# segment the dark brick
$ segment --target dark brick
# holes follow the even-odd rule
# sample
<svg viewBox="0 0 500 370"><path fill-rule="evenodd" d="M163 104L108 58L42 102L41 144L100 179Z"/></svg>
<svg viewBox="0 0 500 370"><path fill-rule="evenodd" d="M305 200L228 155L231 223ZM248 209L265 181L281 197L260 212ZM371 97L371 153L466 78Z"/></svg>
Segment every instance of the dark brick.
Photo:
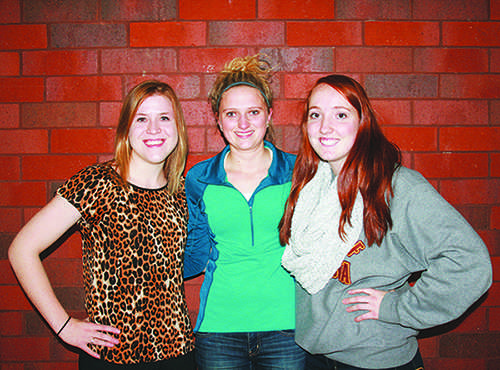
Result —
<svg viewBox="0 0 500 370"><path fill-rule="evenodd" d="M500 333L496 332L490 332L492 333L470 334L453 334L443 335L440 340L440 346L439 353L441 357L475 358L483 358L500 357Z"/></svg>
<svg viewBox="0 0 500 370"><path fill-rule="evenodd" d="M137 0L129 1L101 0L101 15L104 20L123 20L140 21L144 20L157 21L175 19L177 12L177 0Z"/></svg>
<svg viewBox="0 0 500 370"><path fill-rule="evenodd" d="M124 24L52 24L49 29L51 44L52 47L61 48L91 47L123 47L127 45L127 32Z"/></svg>
<svg viewBox="0 0 500 370"><path fill-rule="evenodd" d="M368 75L365 79L365 87L369 96L372 98L402 98L431 97L436 97L438 93L438 80L437 76L427 75L399 75Z"/></svg>
<svg viewBox="0 0 500 370"><path fill-rule="evenodd" d="M259 50L270 57L273 65L277 65L279 70L290 72L329 72L333 71L333 49L325 47L319 47L315 48L294 48L276 49L266 48Z"/></svg>
<svg viewBox="0 0 500 370"><path fill-rule="evenodd" d="M50 22L73 21L88 21L97 20L98 8L98 0L67 0L61 1L39 0L31 0L27 1L22 1L23 7L23 20L26 22L37 22L41 23Z"/></svg>
<svg viewBox="0 0 500 370"><path fill-rule="evenodd" d="M349 0L335 0L335 19L393 19L409 19L411 15L411 11L410 7L411 1L407 0L394 0L390 1L384 0L359 0L355 1Z"/></svg>
<svg viewBox="0 0 500 370"><path fill-rule="evenodd" d="M55 127L85 127L97 125L97 103L76 103L43 103L23 104L21 107L21 123L22 127L30 128Z"/></svg>
<svg viewBox="0 0 500 370"><path fill-rule="evenodd" d="M56 294L61 303L66 310L77 311L84 311L84 291L83 287L55 287L54 290Z"/></svg>
<svg viewBox="0 0 500 370"><path fill-rule="evenodd" d="M172 49L145 48L139 49L111 49L102 51L102 69L104 73L119 73L123 74L136 73L158 73L173 72L177 70L177 63L176 52Z"/></svg>

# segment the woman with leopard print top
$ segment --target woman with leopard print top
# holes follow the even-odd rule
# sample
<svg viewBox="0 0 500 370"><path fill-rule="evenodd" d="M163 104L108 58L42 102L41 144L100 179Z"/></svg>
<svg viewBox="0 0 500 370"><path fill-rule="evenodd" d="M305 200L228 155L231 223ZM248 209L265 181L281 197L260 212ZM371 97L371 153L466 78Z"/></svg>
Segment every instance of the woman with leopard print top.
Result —
<svg viewBox="0 0 500 370"><path fill-rule="evenodd" d="M83 169L64 184L50 202L23 227L9 248L9 259L18 278L27 295L51 327L63 341L84 351L79 360L80 369L194 369L193 345L194 340L185 298L182 270L188 215L182 174L187 154L187 138L185 124L179 101L171 87L159 81L145 81L132 89L125 99L121 112L116 136L114 160ZM39 257L41 253L76 223L80 227L83 244L83 272L85 291L85 305L89 317L86 321L70 317L55 295Z"/></svg>

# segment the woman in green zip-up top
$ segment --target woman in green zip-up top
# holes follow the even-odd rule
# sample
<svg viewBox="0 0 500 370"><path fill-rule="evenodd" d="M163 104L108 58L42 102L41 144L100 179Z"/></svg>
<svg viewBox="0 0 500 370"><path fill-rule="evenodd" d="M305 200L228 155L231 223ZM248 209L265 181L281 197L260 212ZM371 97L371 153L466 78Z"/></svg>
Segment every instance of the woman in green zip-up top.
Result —
<svg viewBox="0 0 500 370"><path fill-rule="evenodd" d="M199 369L241 369L254 367L292 370L304 369L305 354L294 342L295 315L294 280L279 264L284 248L280 245L278 225L289 193L295 156L282 151L264 139L271 128L272 106L272 92L270 87L271 67L258 56L233 59L219 74L209 96L218 127L228 145L218 155L194 166L188 173L186 179L186 192L189 210L188 241L185 257L185 276L192 276L206 271L200 294L200 308L196 326L196 358Z"/></svg>

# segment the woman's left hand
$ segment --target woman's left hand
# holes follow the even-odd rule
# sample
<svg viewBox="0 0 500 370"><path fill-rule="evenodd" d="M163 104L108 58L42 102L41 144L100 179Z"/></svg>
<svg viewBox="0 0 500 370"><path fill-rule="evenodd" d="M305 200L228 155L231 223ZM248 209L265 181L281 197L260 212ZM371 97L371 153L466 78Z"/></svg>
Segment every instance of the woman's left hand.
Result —
<svg viewBox="0 0 500 370"><path fill-rule="evenodd" d="M367 289L361 289L351 290L347 292L352 295L357 295L350 298L346 298L341 301L346 305L351 304L353 305L346 308L347 312L364 311L369 311L365 313L356 317L354 321L358 322L369 319L378 319L380 306L383 298L387 292L369 288Z"/></svg>

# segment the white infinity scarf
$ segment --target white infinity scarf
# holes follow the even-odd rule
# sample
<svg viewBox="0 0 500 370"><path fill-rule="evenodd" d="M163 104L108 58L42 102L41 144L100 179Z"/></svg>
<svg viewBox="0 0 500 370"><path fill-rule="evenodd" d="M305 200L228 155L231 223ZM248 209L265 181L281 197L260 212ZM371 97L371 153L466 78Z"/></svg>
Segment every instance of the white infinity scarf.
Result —
<svg viewBox="0 0 500 370"><path fill-rule="evenodd" d="M341 207L337 189L337 179L334 175L328 163L320 161L315 176L304 187L300 192L291 222L291 236L282 258L282 265L300 284L309 294L315 294L325 286L340 266L345 257L359 239L363 224L363 202L361 194L358 192L351 215L352 226L345 225L345 242L340 237L338 231L341 212Z"/></svg>

